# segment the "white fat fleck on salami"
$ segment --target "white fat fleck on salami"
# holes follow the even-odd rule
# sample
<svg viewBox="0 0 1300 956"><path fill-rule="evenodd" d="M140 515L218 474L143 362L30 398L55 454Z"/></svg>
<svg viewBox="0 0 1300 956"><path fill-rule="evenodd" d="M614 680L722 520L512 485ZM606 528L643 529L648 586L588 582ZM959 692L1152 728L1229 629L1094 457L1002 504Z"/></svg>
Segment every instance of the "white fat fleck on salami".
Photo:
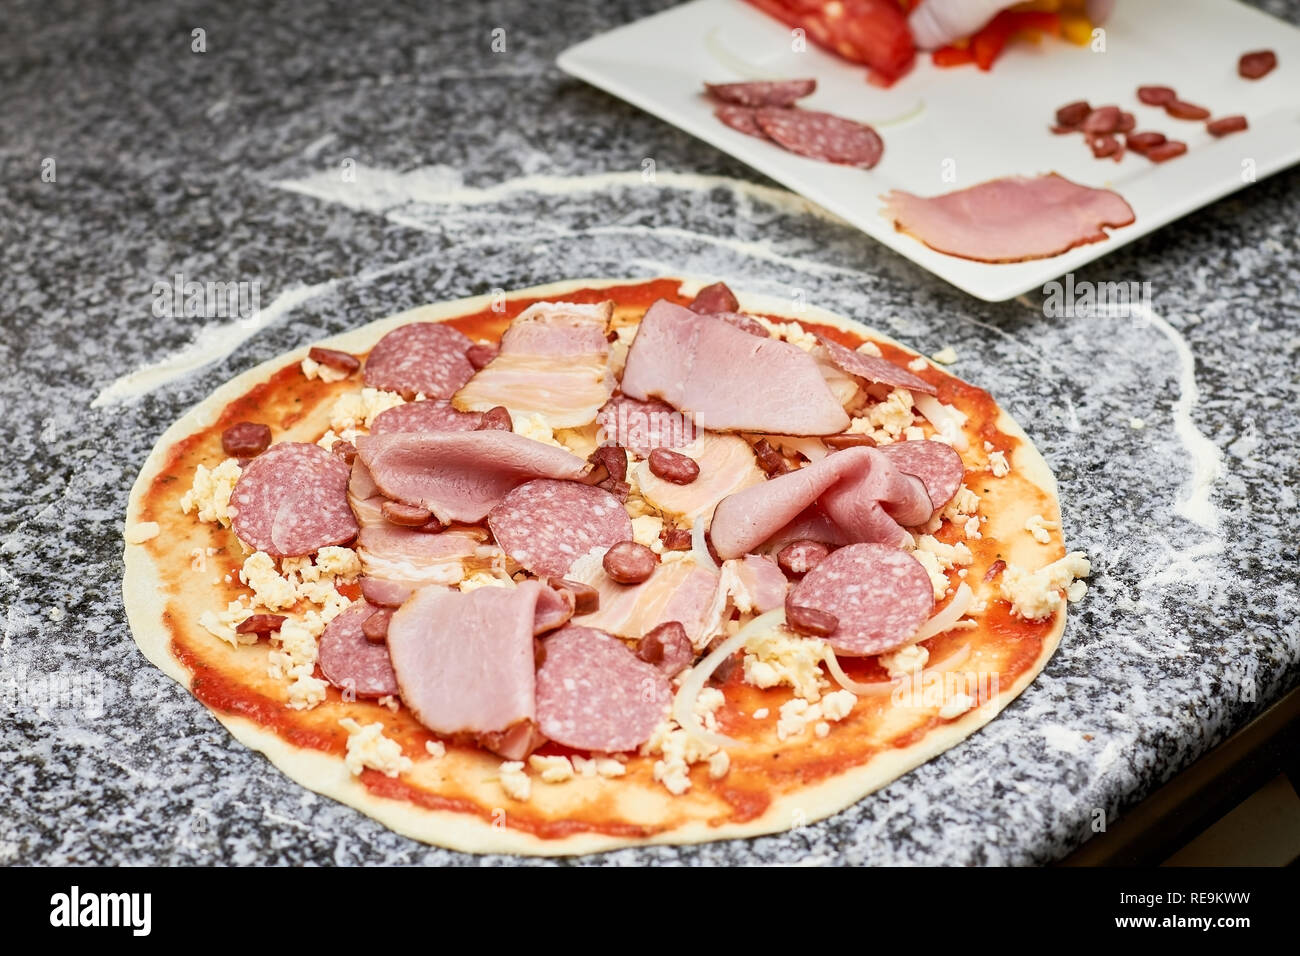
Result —
<svg viewBox="0 0 1300 956"><path fill-rule="evenodd" d="M791 590L786 603L830 613L838 619L838 627L825 639L835 651L852 656L874 655L892 650L906 642L932 613L934 603L932 583L923 566L907 552L879 544L855 544L836 550L824 559Z"/></svg>
<svg viewBox="0 0 1300 956"><path fill-rule="evenodd" d="M324 676L336 687L345 691L351 689L357 697L376 698L398 694L399 691L387 644L371 642L362 631L363 622L379 609L361 600L351 606L332 620L322 633L319 644L318 662Z"/></svg>
<svg viewBox="0 0 1300 956"><path fill-rule="evenodd" d="M456 409L447 401L428 400L412 402L387 409L376 416L370 430L371 434L405 432L474 431L482 424L483 414L476 412L464 412Z"/></svg>
<svg viewBox="0 0 1300 956"><path fill-rule="evenodd" d="M276 557L295 557L309 554L325 546L344 544L356 536L359 528L348 502L347 488L351 470L343 460L313 443L279 443L252 460L243 470L230 498L232 526L239 538L254 549Z"/></svg>
<svg viewBox="0 0 1300 956"><path fill-rule="evenodd" d="M630 751L645 742L667 714L673 698L667 677L655 666L640 660L622 642L594 629L571 625L542 640L545 658L536 675L536 700L539 729L548 738L569 747L598 752Z"/></svg>
<svg viewBox="0 0 1300 956"><path fill-rule="evenodd" d="M501 548L526 570L543 577L564 576L574 561L594 548L607 548L619 542L633 539L631 520L619 499L603 489L571 481L552 479L539 479L524 483L510 491L488 516L488 524Z"/></svg>
<svg viewBox="0 0 1300 956"><path fill-rule="evenodd" d="M760 128L777 144L794 153L818 160L870 169L876 165L883 152L883 143L875 130L864 124L827 113L793 108L766 107L756 111L756 120Z"/></svg>
<svg viewBox="0 0 1300 956"><path fill-rule="evenodd" d="M448 399L474 375L474 369L466 355L473 342L457 329L442 323L412 323L389 332L375 345L365 362L364 379L366 386L401 393L409 399L418 393L433 399Z"/></svg>
<svg viewBox="0 0 1300 956"><path fill-rule="evenodd" d="M965 471L961 457L952 447L943 442L926 439L902 441L883 446L879 450L902 472L921 479L935 511L943 509L954 497L961 486Z"/></svg>

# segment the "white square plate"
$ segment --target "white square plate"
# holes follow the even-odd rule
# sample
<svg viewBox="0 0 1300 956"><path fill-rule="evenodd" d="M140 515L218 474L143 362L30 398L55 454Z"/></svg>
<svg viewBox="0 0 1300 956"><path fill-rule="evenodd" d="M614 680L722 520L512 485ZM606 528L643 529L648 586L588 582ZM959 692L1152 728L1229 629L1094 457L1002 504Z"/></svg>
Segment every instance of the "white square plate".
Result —
<svg viewBox="0 0 1300 956"><path fill-rule="evenodd" d="M1106 28L1104 53L1050 38L1039 45L1015 42L987 74L972 66L938 69L921 53L913 71L887 91L866 83L866 70L812 47L795 53L789 28L740 0L695 0L573 46L558 57L560 68L674 124L830 210L894 250L972 295L994 302L1014 297L1116 249L1199 207L1300 160L1300 30L1232 0L1120 0ZM880 196L894 187L928 197L1012 174L1034 175L1051 171L1088 186L1114 188L1132 205L1136 223L1112 232L1112 237L1049 259L998 265L971 262L932 251L882 218ZM874 124L885 141L884 157L868 172L805 159L720 124L702 90L703 81L815 76L819 88L801 104ZM1158 165L1132 153L1119 162L1094 159L1079 135L1052 135L1048 129L1057 107L1079 98L1135 112L1138 130L1158 130L1189 145L1188 154ZM1136 87L1146 84L1172 85L1182 99L1208 107L1214 116L1245 114L1251 129L1216 140L1204 131L1204 123L1176 120L1136 100ZM1276 50L1280 65L1258 82L1241 79L1235 70L1240 53L1265 48Z"/></svg>

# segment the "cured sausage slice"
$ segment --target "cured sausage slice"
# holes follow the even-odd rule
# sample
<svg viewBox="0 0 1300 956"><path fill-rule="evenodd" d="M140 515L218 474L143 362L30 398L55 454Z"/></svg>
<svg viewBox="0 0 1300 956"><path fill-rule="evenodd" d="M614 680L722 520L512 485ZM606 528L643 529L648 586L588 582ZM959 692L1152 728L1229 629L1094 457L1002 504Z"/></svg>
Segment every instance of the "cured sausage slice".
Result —
<svg viewBox="0 0 1300 956"><path fill-rule="evenodd" d="M809 158L868 169L875 167L883 153L883 142L874 129L864 124L828 113L804 110L766 107L758 110L755 116L758 125L767 136L787 150Z"/></svg>
<svg viewBox="0 0 1300 956"><path fill-rule="evenodd" d="M832 364L851 375L876 383L933 395L937 395L937 388L919 377L887 360L850 349L828 338L817 336L819 342Z"/></svg>
<svg viewBox="0 0 1300 956"><path fill-rule="evenodd" d="M770 139L758 124L756 117L756 109L749 107L725 104L715 109L715 116L726 125L743 133L765 140Z"/></svg>
<svg viewBox="0 0 1300 956"><path fill-rule="evenodd" d="M819 562L791 591L787 598L787 606L811 608L837 618L837 627L825 638L835 651L852 657L884 653L904 644L933 612L933 586L923 566L907 552L879 544L855 544L838 549Z"/></svg>
<svg viewBox="0 0 1300 956"><path fill-rule="evenodd" d="M409 399L418 394L435 399L448 399L472 377L474 369L466 354L473 343L467 336L447 324L424 322L402 326L384 335L371 351L365 363L364 380L366 386L401 393Z"/></svg>
<svg viewBox="0 0 1300 956"><path fill-rule="evenodd" d="M342 612L327 625L319 641L318 662L322 672L330 683L346 692L350 690L358 697L374 698L398 694L399 690L387 645L370 641L363 632L363 625L370 616L381 609L360 600Z"/></svg>
<svg viewBox="0 0 1300 956"><path fill-rule="evenodd" d="M722 312L738 312L740 307L738 299L726 284L722 282L716 282L701 289L688 307L692 311L702 314L714 314Z"/></svg>
<svg viewBox="0 0 1300 956"><path fill-rule="evenodd" d="M596 547L607 547L634 538L630 519L620 500L606 490L574 481L539 479L524 483L510 491L488 515L488 524L501 548L523 568L541 577L563 577L576 559Z"/></svg>
<svg viewBox="0 0 1300 956"><path fill-rule="evenodd" d="M449 401L431 401L410 402L384 410L375 417L370 430L370 434L401 432L472 431L482 426L483 414L478 412L464 412L454 408Z"/></svg>
<svg viewBox="0 0 1300 956"><path fill-rule="evenodd" d="M657 667L640 659L620 641L592 628L569 626L542 640L546 658L536 674L536 704L539 729L547 738L572 748L600 752L616 752L634 749L648 739L659 722L667 715L672 697L667 676Z"/></svg>
<svg viewBox="0 0 1300 956"><path fill-rule="evenodd" d="M786 107L814 92L816 88L816 79L802 79L724 83L720 84L704 83L711 96L726 103L747 107Z"/></svg>
<svg viewBox="0 0 1300 956"><path fill-rule="evenodd" d="M964 466L960 455L950 446L943 442L928 439L902 441L883 446L878 449L887 456L900 471L913 475L921 480L935 510L943 509L955 496L964 477Z"/></svg>
<svg viewBox="0 0 1300 956"><path fill-rule="evenodd" d="M357 535L359 528L348 502L347 491L351 470L343 460L315 444L303 443L281 443L273 446L251 461L243 471L231 494L232 526L239 538L247 544L274 557L303 556L326 546L344 544Z"/></svg>

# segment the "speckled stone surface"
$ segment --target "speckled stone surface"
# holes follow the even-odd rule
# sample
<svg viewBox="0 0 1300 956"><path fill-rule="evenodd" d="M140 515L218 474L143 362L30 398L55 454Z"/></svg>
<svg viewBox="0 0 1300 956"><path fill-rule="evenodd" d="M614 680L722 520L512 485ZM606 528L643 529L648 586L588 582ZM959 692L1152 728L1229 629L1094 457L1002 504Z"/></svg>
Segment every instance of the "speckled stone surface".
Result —
<svg viewBox="0 0 1300 956"><path fill-rule="evenodd" d="M959 374L993 392L1027 428L1059 476L1067 542L1092 556L1091 593L1073 610L1061 649L1037 682L999 718L968 741L834 818L768 839L604 854L593 863L1048 863L1086 840L1098 810L1113 818L1252 717L1300 678L1300 619L1296 569L1300 320L1300 171L1290 170L1173 224L1076 274L1077 281L1150 281L1155 316L1050 320L1034 300L988 305L966 297L867 239L766 185L732 159L557 71L553 57L569 43L650 12L663 2L369 5L220 5L22 0L9 4L0 45L0 212L7 262L0 279L7 453L0 462L0 600L3 604L0 863L519 863L512 858L477 859L419 845L298 786L235 741L187 693L144 661L130 638L120 601L122 519L129 486L153 442L168 424L228 377L276 353L415 304L584 275L706 274L752 291L794 296L866 321L929 353L953 345ZM259 281L262 311L254 322L154 317L152 287L179 272L196 281ZM126 374L161 361L151 388L113 385ZM338 171L347 158L357 163L357 188L340 190ZM1199 466L1206 489L1202 506L1186 504ZM1300 3L1275 1L1269 10L1298 23ZM507 53L489 51L493 28L507 29ZM192 29L206 30L207 53L191 53ZM43 159L55 159L56 182L41 181ZM642 180L643 159L655 159L655 182Z"/></svg>

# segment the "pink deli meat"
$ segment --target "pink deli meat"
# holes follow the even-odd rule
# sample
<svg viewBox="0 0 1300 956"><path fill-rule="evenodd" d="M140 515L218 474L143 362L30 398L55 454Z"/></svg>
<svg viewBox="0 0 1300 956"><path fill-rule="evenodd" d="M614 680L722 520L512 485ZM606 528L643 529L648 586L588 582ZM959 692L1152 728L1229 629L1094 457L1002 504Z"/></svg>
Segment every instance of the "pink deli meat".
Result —
<svg viewBox="0 0 1300 956"><path fill-rule="evenodd" d="M842 371L866 381L933 395L937 395L937 388L909 371L883 358L858 352L822 336L817 336L818 341L828 360Z"/></svg>
<svg viewBox="0 0 1300 956"><path fill-rule="evenodd" d="M424 726L440 735L496 735L489 739L497 749L507 738L526 750L533 735L517 733L521 725L535 724L534 631L536 608L544 585L529 580L514 588L483 587L467 593L434 586L420 589L392 615L386 640L403 702Z"/></svg>
<svg viewBox="0 0 1300 956"><path fill-rule="evenodd" d="M770 139L758 124L756 108L730 104L722 104L715 109L714 114L722 123L742 133L766 140Z"/></svg>
<svg viewBox="0 0 1300 956"><path fill-rule="evenodd" d="M314 444L302 443L280 443L270 447L244 468L231 494L232 527L239 538L251 547L275 557L303 556L326 546L344 544L356 536L359 526L348 503L349 466L340 458Z"/></svg>
<svg viewBox="0 0 1300 956"><path fill-rule="evenodd" d="M633 538L631 520L619 499L604 489L571 481L540 479L522 484L507 494L488 516L488 524L497 541L506 554L527 570L541 577L563 577L575 560L596 547L607 547Z"/></svg>
<svg viewBox="0 0 1300 956"><path fill-rule="evenodd" d="M539 728L546 737L567 746L586 751L615 752L632 750L648 740L658 723L667 715L673 695L667 678L660 669L639 659L621 641L588 627L569 626L542 640L545 658L536 675L536 703Z"/></svg>
<svg viewBox="0 0 1300 956"><path fill-rule="evenodd" d="M883 213L895 226L939 252L980 262L1017 262L1056 256L1081 245L1108 239L1105 229L1127 226L1136 220L1132 208L1114 191L1085 187L1053 173L1036 177L1007 177L929 199L896 190L888 193Z"/></svg>
<svg viewBox="0 0 1300 956"><path fill-rule="evenodd" d="M777 340L748 334L726 323L662 300L653 304L643 318L627 357L622 382L623 393L638 400L662 399L684 413L693 416L696 427L718 431L742 431L797 436L834 434L848 428L849 417L826 383L815 360L798 347Z"/></svg>
<svg viewBox="0 0 1300 956"><path fill-rule="evenodd" d="M420 393L431 399L448 399L475 374L466 354L473 342L457 329L444 323L418 322L402 326L384 335L371 351L365 362L364 381L366 386L400 393L409 399Z"/></svg>
<svg viewBox="0 0 1300 956"><path fill-rule="evenodd" d="M362 625L378 608L362 600L353 604L329 622L320 637L318 662L323 674L335 687L361 698L375 698L398 694L399 690L386 643L372 643L362 631Z"/></svg>
<svg viewBox="0 0 1300 956"><path fill-rule="evenodd" d="M607 445L611 443L627 449L644 458L655 448L679 448L694 442L699 433L692 419L680 413L670 405L657 399L642 401L617 393L600 411L596 420L601 425L600 440Z"/></svg>
<svg viewBox="0 0 1300 956"><path fill-rule="evenodd" d="M400 432L412 432L473 431L482 426L483 414L475 412L463 412L453 407L449 401L414 401L387 409L375 416L370 431L371 436Z"/></svg>
<svg viewBox="0 0 1300 956"><path fill-rule="evenodd" d="M902 441L882 446L878 450L888 458L900 472L918 477L924 484L934 510L941 510L954 498L964 478L965 468L960 456L952 447L943 442L928 439Z"/></svg>
<svg viewBox="0 0 1300 956"><path fill-rule="evenodd" d="M816 88L816 80L811 78L802 79L722 83L704 83L710 96L725 103L748 107L774 106L778 107L791 106L798 100L812 94Z"/></svg>
<svg viewBox="0 0 1300 956"><path fill-rule="evenodd" d="M883 154L883 141L871 126L828 113L798 109L766 107L757 110L755 117L758 125L769 138L788 151L813 159L868 169L874 168Z"/></svg>
<svg viewBox="0 0 1300 956"><path fill-rule="evenodd" d="M742 490L722 500L715 509L709 535L719 556L726 559L758 551L768 541L801 516L814 502L842 533L845 540L883 543L896 547L908 540L904 527L926 523L935 511L921 480L896 469L890 459L871 447L855 447L836 452L810 465Z"/></svg>
<svg viewBox="0 0 1300 956"><path fill-rule="evenodd" d="M510 432L495 429L468 432L396 433L358 437L358 458L366 465L376 486L386 496L401 503L425 508L443 522L479 522L512 488L534 477L577 478L584 472L587 463L565 450Z"/></svg>
<svg viewBox="0 0 1300 956"><path fill-rule="evenodd" d="M851 656L865 656L888 652L906 643L922 623L932 615L934 604L932 583L924 567L906 551L877 544L862 543L847 546L829 554L792 589L786 604L811 608L834 615L839 624L825 639L836 652Z"/></svg>

